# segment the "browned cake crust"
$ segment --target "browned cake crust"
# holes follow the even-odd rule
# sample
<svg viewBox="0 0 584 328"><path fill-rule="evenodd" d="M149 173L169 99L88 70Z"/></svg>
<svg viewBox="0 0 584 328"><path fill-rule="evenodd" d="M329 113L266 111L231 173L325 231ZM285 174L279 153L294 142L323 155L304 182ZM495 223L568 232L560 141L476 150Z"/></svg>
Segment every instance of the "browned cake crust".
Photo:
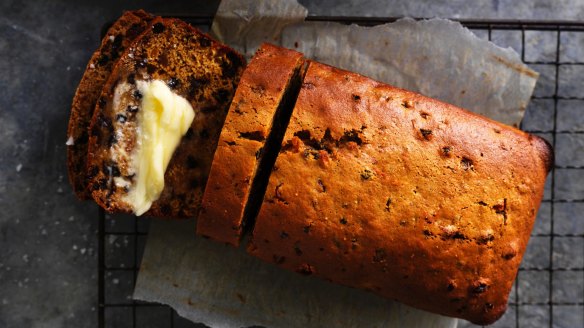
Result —
<svg viewBox="0 0 584 328"><path fill-rule="evenodd" d="M68 174L74 191L79 199L88 199L92 196L87 189L86 166L88 143L88 129L97 100L106 81L110 74L115 63L121 55L128 47L146 28L153 17L141 10L124 13L108 30L102 41L101 46L95 52L88 63L73 100L68 128L67 156Z"/></svg>
<svg viewBox="0 0 584 328"><path fill-rule="evenodd" d="M362 288L418 308L445 315L463 318L477 324L491 324L505 312L508 296L526 246L543 192L545 179L552 162L552 149L543 139L426 97L380 83L356 74L312 62L308 70L267 189L248 250L253 255L291 270L320 277L348 286Z"/></svg>
<svg viewBox="0 0 584 328"><path fill-rule="evenodd" d="M189 101L195 112L195 119L173 155L165 174L165 186L160 197L145 215L164 217L193 217L198 213L202 196L221 129L244 65L244 59L233 50L219 43L180 20L156 18L148 29L121 57L107 82L99 99L90 127L90 138L87 169L90 189L96 202L109 211L132 212L131 207L123 198L134 183L134 172L131 172L130 157L135 148L136 141L137 113L140 109L141 95L136 86L136 81L155 79L164 81L175 92ZM119 87L120 103L115 107L113 103L115 90Z"/></svg>
<svg viewBox="0 0 584 328"><path fill-rule="evenodd" d="M294 74L298 72L303 61L301 53L270 45L265 43L256 53L244 72L242 76L225 122L214 158L206 190L204 195L202 209L197 222L197 233L222 242L238 245L241 237L244 208L247 203L253 179L256 175L259 160L265 148L267 138L272 128L275 115L278 108Z"/></svg>

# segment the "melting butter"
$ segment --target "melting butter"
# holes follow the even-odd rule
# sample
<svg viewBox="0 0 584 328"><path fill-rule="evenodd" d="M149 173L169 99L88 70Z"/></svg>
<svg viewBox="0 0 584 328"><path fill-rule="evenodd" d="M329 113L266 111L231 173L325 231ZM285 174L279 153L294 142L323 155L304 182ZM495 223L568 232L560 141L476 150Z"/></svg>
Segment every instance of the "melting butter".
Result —
<svg viewBox="0 0 584 328"><path fill-rule="evenodd" d="M164 175L173 154L179 144L181 139L190 127L195 116L195 112L187 100L173 92L163 81L157 80L149 81L136 81L137 90L142 94L140 110L138 114L137 148L133 156L133 164L136 170L135 183L133 187L126 196L126 200L132 206L135 215L141 215L150 209L152 203L158 199L164 187Z"/></svg>

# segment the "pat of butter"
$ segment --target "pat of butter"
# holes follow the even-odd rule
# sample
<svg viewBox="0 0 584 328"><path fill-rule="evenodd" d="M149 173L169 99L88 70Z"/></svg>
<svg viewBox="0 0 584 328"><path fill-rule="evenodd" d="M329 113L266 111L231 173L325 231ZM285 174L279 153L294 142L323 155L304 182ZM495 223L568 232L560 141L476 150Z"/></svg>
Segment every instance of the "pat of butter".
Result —
<svg viewBox="0 0 584 328"><path fill-rule="evenodd" d="M187 100L173 92L163 81L157 80L150 81L136 81L137 89L142 95L140 110L138 114L137 148L133 156L133 164L136 170L135 184L128 194L126 200L133 207L135 215L141 215L150 209L152 203L158 199L164 187L164 174L175 150L190 126L195 116L195 112Z"/></svg>

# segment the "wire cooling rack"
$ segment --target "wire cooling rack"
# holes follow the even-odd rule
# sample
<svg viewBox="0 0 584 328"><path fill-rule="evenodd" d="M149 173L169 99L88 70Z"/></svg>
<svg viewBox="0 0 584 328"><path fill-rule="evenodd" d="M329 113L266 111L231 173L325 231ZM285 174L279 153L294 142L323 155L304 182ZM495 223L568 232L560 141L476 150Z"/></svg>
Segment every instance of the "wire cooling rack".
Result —
<svg viewBox="0 0 584 328"><path fill-rule="evenodd" d="M544 197L530 242L511 294L508 312L492 327L584 327L584 22L499 20L458 20L481 38L488 39L501 46L515 48L523 61L541 74L521 128L546 139L553 145L556 153L555 167L548 177ZM109 216L100 210L98 217L98 327L206 327L181 318L169 307L157 304L135 301L131 298L149 226L150 219L119 215ZM330 17L308 16L309 21L333 21L349 24L374 25L395 21L397 18ZM186 16L168 15L181 18L202 30L209 30L212 20L212 16ZM479 327L461 320L458 327Z"/></svg>

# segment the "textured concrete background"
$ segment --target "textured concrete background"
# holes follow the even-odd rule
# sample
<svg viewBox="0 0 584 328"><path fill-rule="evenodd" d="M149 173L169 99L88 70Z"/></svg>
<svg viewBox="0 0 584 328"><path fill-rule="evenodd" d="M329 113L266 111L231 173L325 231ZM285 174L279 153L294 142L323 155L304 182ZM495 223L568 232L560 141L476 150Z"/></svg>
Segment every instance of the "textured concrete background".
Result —
<svg viewBox="0 0 584 328"><path fill-rule="evenodd" d="M96 249L97 209L93 204L77 202L68 184L65 165L66 128L71 100L89 57L98 44L100 27L106 22L119 16L122 10L142 8L158 13L213 13L218 1L197 1L165 3L128 1L122 4L118 1L31 1L1 0L0 5L0 151L0 327L95 327L97 291ZM302 1L310 13L318 15L391 16L584 20L584 1L571 0L551 1L484 0L480 1L395 1L388 5L381 1ZM580 171L568 168L584 165L584 134L559 134L556 141L558 165L569 167L556 172L556 197L564 199L584 199L584 178ZM553 301L575 304L557 308L554 321L556 327L583 327L584 277L582 270L564 270L554 276ZM520 301L533 301L541 305L523 306L519 314L526 326L544 326L550 320L546 305L549 300L547 270L521 272L519 279ZM523 266L545 268L549 266L550 250L549 238L551 210L549 203L542 205L538 224ZM583 203L564 203L555 205L553 232L581 236L584 232ZM562 237L554 240L554 266L561 268L582 268L584 259L584 237ZM525 124L527 128L542 131L542 136L552 139L553 103L549 98L533 101ZM584 131L583 100L567 99L558 103L557 128L564 131ZM555 60L556 33L526 34L526 59L540 61ZM559 75L560 95L583 97L584 66L561 66ZM584 61L584 33L564 36L566 47L561 54L562 61ZM555 65L533 65L542 75L535 95L546 96L554 94ZM121 238L106 241L116 255L111 261L124 261L123 249L128 247L128 241ZM517 47L517 33L495 33L492 39L501 44ZM499 326L514 326L516 313L512 310ZM127 285L125 277L108 277L113 285ZM156 317L157 308L144 313L145 318ZM146 321L158 327L154 319Z"/></svg>

